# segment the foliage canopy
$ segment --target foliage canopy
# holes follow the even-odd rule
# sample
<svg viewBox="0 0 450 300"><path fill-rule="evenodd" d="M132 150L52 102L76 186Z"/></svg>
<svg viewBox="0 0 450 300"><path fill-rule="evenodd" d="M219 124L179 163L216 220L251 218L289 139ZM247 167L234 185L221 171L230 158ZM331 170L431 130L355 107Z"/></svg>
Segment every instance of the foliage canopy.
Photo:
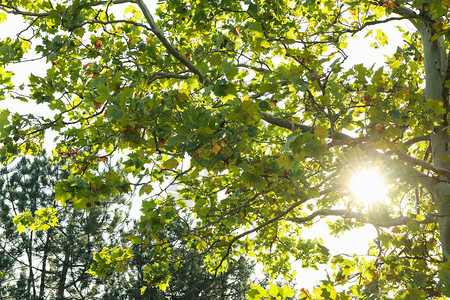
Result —
<svg viewBox="0 0 450 300"><path fill-rule="evenodd" d="M161 1L154 12L141 0L96 1L92 0L56 1L22 1L1 2L1 21L19 14L28 25L17 36L1 41L0 97L44 105L53 111L52 116L22 115L5 110L0 111L0 157L6 162L16 155L37 153L46 132L57 132L53 155L55 160L69 159L71 176L55 185L56 199L79 208L91 208L93 199L103 199L137 188L141 196L149 196L143 203L138 234L130 236L130 242L144 248L153 245L143 280L163 288L170 279L171 270L179 268L184 256L172 252L173 246L181 240L191 248L206 253L205 266L213 275L222 272L242 255L254 255L270 275L292 276L291 262L298 259L305 268L328 262L336 268L335 274L312 292L301 291L299 298L347 299L351 297L404 298L431 298L450 294L450 216L450 179L448 120L450 76L448 69L449 1L433 0L362 1L340 0L297 1L293 0L261 0ZM337 234L369 223L380 232L365 258L338 256L332 257L320 241L302 238L302 230L313 225L314 220L329 217L329 227ZM414 30L403 31L403 44L380 66L352 65L345 48L354 34L367 33L375 37L374 48L391 43L388 33L400 19L413 25ZM390 185L390 203L366 207L353 200L347 185L349 174L366 167L378 167ZM133 254L128 248L113 248L98 253L90 272L100 275L110 268L123 269ZM14 64L27 62L31 56L45 58L46 70L43 74L32 73L24 85L15 87L13 83ZM255 286L249 292L249 298L290 296L291 291L274 287L265 292ZM177 182L179 198L153 191L156 183ZM96 174L119 155L121 170ZM173 240L160 234L164 230L180 230L186 234ZM187 222L189 214L195 218L195 224Z"/></svg>

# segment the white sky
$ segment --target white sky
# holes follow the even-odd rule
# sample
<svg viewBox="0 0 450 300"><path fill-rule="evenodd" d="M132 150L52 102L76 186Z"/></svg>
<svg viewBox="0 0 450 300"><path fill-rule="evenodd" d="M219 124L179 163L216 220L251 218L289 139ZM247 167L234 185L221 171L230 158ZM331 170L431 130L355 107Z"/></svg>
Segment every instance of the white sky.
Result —
<svg viewBox="0 0 450 300"><path fill-rule="evenodd" d="M345 51L349 57L346 63L346 67L359 63L363 63L367 68L375 64L382 65L385 60L384 55L386 54L390 55L394 53L397 47L403 45L402 36L396 29L394 31L392 22L386 25L378 26L378 28L389 28L383 32L389 37L389 45L375 49L369 46L373 42L363 38L365 33L359 34L355 37L348 40L348 47ZM339 237L333 237L329 235L329 231L324 221L319 221L312 229L305 232L305 237L315 238L319 236L323 238L325 246L334 254L343 253L365 255L367 251L367 244L376 236L376 232L373 227L369 226L349 232ZM38 105L31 103L22 103L19 105L15 102L5 100L0 102L0 109L8 109L13 112L19 112L23 114L34 113L38 113L44 115L48 115L50 111L43 105ZM46 70L43 66L45 60L40 60L33 62L21 63L10 66L16 74L18 80L25 80L31 72L36 75L44 75ZM304 270L297 269L298 275L296 276L297 288L303 287L308 289L317 284L320 279L326 279L325 266L320 271ZM16 16L8 16L8 20L0 25L0 39L10 36L13 36L22 29L20 18ZM46 140L46 148L51 148L53 136ZM402 27L413 30L412 25L402 22ZM148 0L149 6L153 12L154 10L153 1ZM135 204L132 210L136 212L137 208ZM375 33L377 28L372 28Z"/></svg>

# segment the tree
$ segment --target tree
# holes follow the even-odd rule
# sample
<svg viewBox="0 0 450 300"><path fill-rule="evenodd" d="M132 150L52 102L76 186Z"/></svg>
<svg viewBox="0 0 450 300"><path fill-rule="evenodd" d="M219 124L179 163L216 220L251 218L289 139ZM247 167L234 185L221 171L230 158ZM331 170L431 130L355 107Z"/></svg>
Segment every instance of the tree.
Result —
<svg viewBox="0 0 450 300"><path fill-rule="evenodd" d="M202 269L202 257L193 251L181 245L174 250L192 256L182 267L175 272L169 288L165 293L151 288L140 296L140 288L145 285L142 276L142 271L146 264L145 257L152 247L137 249L127 275L109 276L103 280L96 279L86 273L93 261L94 251L99 251L106 246L110 248L121 244L122 238L134 225L123 224L123 211L113 206L123 205L123 198L105 202L100 206L93 206L87 214L84 210L75 210L69 205L62 207L54 198L53 186L62 178L68 178L61 165L51 164L45 153L32 159L22 158L17 162L1 169L0 191L1 218L0 259L1 263L0 292L0 299L66 299L70 294L70 299L150 299L236 299L244 299L253 267L247 260L241 259L225 273L214 281L211 275ZM39 220L39 211L43 210L55 209L53 215L45 220ZM16 225L23 226L18 233Z"/></svg>
<svg viewBox="0 0 450 300"><path fill-rule="evenodd" d="M112 289L106 292L102 299L151 299L155 300L174 299L220 299L224 300L231 299L246 299L245 295L250 287L250 277L254 270L254 265L247 259L240 257L235 264L231 265L226 272L220 274L216 277L204 270L203 265L204 255L195 249L189 249L186 244L179 244L171 250L188 258L184 261L182 265L171 273L172 277L164 292L158 289L150 286L144 280L145 269L154 252L153 246L148 246L142 249L139 244L135 244L132 248L134 254L127 270L127 277L120 273L115 276L110 276L110 280L122 280L120 284L111 283L110 286L120 286L120 289ZM184 232L180 231L170 231L162 233L166 236L174 238L181 238ZM139 228L138 225L131 228ZM130 239L134 236L128 236Z"/></svg>
<svg viewBox="0 0 450 300"><path fill-rule="evenodd" d="M291 260L300 260L305 267L326 263L335 265L336 273L314 290L315 298L376 297L430 298L450 294L450 249L448 115L449 106L448 31L449 2L437 0L358 1L340 0L296 1L292 0L196 1L162 0L154 12L141 0L121 0L111 1L81 0L53 2L41 1L11 1L0 4L2 20L18 14L27 24L17 36L3 40L0 51L4 66L1 70L1 97L47 105L53 112L52 116L22 115L2 110L0 136L2 161L8 161L14 156L38 151L45 133L52 130L58 134L53 158L69 157L71 177L55 185L56 198L63 202L72 201L76 208L90 207L93 194L109 195L130 191L130 182L149 198L144 202L139 235L132 240L144 248L151 243L154 250L144 270L144 281L162 287L167 285L172 270L182 265L183 257L172 251L179 239L170 239L158 234L184 223L183 240L190 247L206 254L206 269L217 275L243 253L254 255L269 274L292 276ZM329 218L330 227L336 234L366 224L374 225L379 233L366 258L337 256L331 258L328 249L314 240L303 239L301 232L319 218ZM414 30L403 32L404 43L379 67L356 64L348 67L345 47L354 34L369 33L379 24L385 25L376 31L374 47L390 43L388 34L401 19L413 25ZM379 204L369 208L355 202L346 184L349 174L368 166L377 166L391 184L389 205ZM20 92L13 86L13 65L27 62L31 57L45 57L47 74L31 74ZM91 271L100 275L108 268L122 269L131 256L127 248L101 251ZM152 193L153 183L170 181L179 183L179 200ZM99 175L95 172L117 154L124 155L123 168L126 175L116 172ZM266 295L284 297L292 292L273 287ZM264 291L255 286L248 292L251 299L263 295ZM197 220L193 226L184 221L190 213ZM311 298L310 292L302 290L300 297ZM346 286L337 292L336 285Z"/></svg>
<svg viewBox="0 0 450 300"><path fill-rule="evenodd" d="M103 247L120 244L120 235L123 228L121 213L113 210L112 204L120 204L119 200L104 202L101 207L97 206L88 211L75 210L69 205L63 207L54 198L53 186L60 180L67 177L68 173L62 170L62 165L51 164L45 153L31 159L23 158L1 169L0 186L1 223L0 248L1 273L0 280L0 299L69 299L81 299L97 297L103 292L98 287L103 286L86 273L92 263L94 251L100 251ZM16 230L18 224L20 230Z"/></svg>

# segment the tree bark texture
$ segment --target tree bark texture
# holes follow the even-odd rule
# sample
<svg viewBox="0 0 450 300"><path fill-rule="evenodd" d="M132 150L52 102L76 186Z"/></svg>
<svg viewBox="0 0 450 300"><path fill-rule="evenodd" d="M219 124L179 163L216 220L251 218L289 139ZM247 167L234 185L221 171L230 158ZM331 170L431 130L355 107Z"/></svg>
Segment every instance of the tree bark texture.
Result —
<svg viewBox="0 0 450 300"><path fill-rule="evenodd" d="M436 99L441 100L446 108L448 107L448 95L444 94L446 77L448 65L447 55L444 43L444 40L442 36L434 40L432 39L434 32L431 25L423 21L419 24L415 24L422 38L425 63L425 75L426 79L425 92L425 99ZM443 176L439 176L434 184L429 190L438 208L438 221L443 257L445 261L449 258L450 250L450 183L448 178ZM445 157L450 157L449 147L450 139L447 128L443 125L448 124L446 114L442 118L442 126L435 127L430 137L432 160L435 167L443 170L450 171L450 163L445 161Z"/></svg>

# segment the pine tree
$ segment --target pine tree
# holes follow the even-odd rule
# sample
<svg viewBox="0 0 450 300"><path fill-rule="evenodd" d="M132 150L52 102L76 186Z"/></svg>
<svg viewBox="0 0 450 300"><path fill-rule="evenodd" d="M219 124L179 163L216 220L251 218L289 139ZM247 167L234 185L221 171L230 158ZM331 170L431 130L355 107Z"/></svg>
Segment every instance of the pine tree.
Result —
<svg viewBox="0 0 450 300"><path fill-rule="evenodd" d="M250 287L251 276L254 270L254 265L249 259L242 257L228 267L228 271L215 275L210 273L205 270L204 264L205 254L194 249L189 248L186 243L181 243L172 250L185 259L180 262L179 267L175 267L171 270L172 277L164 291L153 287L149 286L145 279L145 267L154 259L158 252L158 247L153 245L143 248L138 245L132 246L133 254L133 258L126 273L115 273L107 278L111 287L103 296L104 300L139 300L143 299L162 300L207 300L211 299L220 300L234 300L247 299L246 294ZM159 233L161 236L171 240L179 240L181 236L185 233L180 225L177 230L165 230ZM128 234L139 235L136 228L138 228L137 223L130 227L133 229ZM141 288L147 287L143 293L141 295ZM115 289L114 286L120 286L122 289Z"/></svg>
<svg viewBox="0 0 450 300"><path fill-rule="evenodd" d="M123 199L118 197L109 201L97 202L98 205L88 210L75 210L69 205L63 206L58 202L54 201L54 193L53 186L60 180L67 177L67 173L62 170L61 165L51 164L44 154L32 159L22 158L17 162L1 169L0 174L0 245L0 299L92 299L102 293L93 277L86 273L90 266L94 252L111 245L117 245L120 241L122 226L122 214L117 207L114 211L113 204L123 204ZM57 210L58 225L47 230L33 231L29 229L19 234L12 220L13 216L29 210L33 217L40 208L51 207Z"/></svg>

